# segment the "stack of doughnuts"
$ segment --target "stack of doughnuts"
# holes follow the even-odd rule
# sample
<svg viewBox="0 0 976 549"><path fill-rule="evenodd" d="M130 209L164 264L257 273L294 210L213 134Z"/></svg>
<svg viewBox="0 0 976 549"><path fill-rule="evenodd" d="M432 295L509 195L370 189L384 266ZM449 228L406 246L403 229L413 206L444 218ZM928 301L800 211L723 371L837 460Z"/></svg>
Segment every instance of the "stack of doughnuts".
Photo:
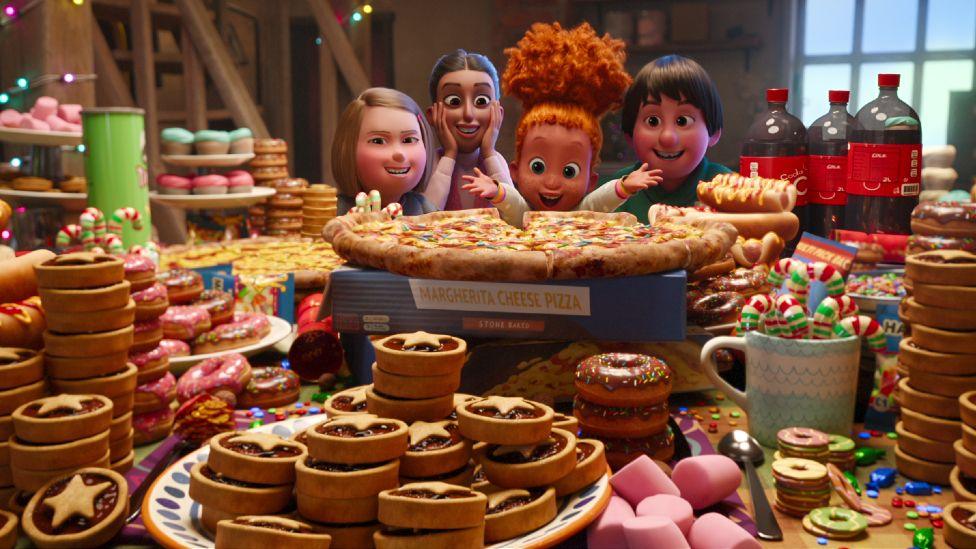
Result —
<svg viewBox="0 0 976 549"><path fill-rule="evenodd" d="M421 331L410 334L396 334L373 342L377 362L372 366L373 384L366 389L367 408L370 412L382 417L394 418L409 423L416 421L439 421L449 416L454 408L454 392L459 388L461 372L466 356L466 343L461 339L448 335L434 334Z"/></svg>
<svg viewBox="0 0 976 549"><path fill-rule="evenodd" d="M139 368L129 361L129 352L136 340L134 325L137 307L130 295L132 282L126 279L125 260L115 257L81 252L62 255L35 267L40 295L48 318L48 330L43 334L46 346L45 363L52 391L58 393L103 395L112 401L113 420L111 467L124 472L132 465L132 415ZM129 276L141 288L148 282L144 269L133 267ZM141 333L137 344L156 346L158 335Z"/></svg>
<svg viewBox="0 0 976 549"><path fill-rule="evenodd" d="M976 340L976 254L960 249L948 249L959 244L954 240L976 237L976 204L940 204L922 203L914 210L912 221L914 247L918 247L923 238L927 244L936 243L942 248L912 253L906 259L905 286L909 294L900 304L899 315L910 328L911 335L902 339L899 346L898 363L899 373L907 378L899 381L898 396L902 409L902 421L896 426L899 436L896 454L899 470L909 477L940 484L947 484L961 449L960 437L964 436L957 399L964 393L976 389L976 351L971 343Z"/></svg>
<svg viewBox="0 0 976 549"><path fill-rule="evenodd" d="M8 440L13 433L13 422L11 414L24 403L35 400L45 394L46 386L44 376L43 353L23 348L0 347L0 507L5 507L10 497L16 490L13 483L10 465Z"/></svg>
<svg viewBox="0 0 976 549"><path fill-rule="evenodd" d="M132 286L132 298L136 304L136 322L134 328L134 341L129 353L129 361L137 367L137 384L131 421L134 431L126 434L128 446L145 444L162 439L169 434L173 423L173 410L169 407L175 398L175 380L169 370L169 354L166 348L160 345L164 334L160 318L168 308L169 302L166 286L156 281L156 265L146 257L135 255L125 257L125 276ZM113 444L120 445L124 442L112 440Z"/></svg>
<svg viewBox="0 0 976 549"><path fill-rule="evenodd" d="M305 189L303 199L302 236L315 239L322 239L322 231L326 223L337 216L337 199L335 187L325 184L315 184Z"/></svg>
<svg viewBox="0 0 976 549"><path fill-rule="evenodd" d="M250 171L256 185L276 188L279 183L285 183L289 179L288 160L288 146L284 140L275 138L266 138L254 140L254 151L255 155L250 164ZM275 196L271 199L278 198L273 203L270 199L266 204L257 204L249 208L249 216L251 227L261 233L267 233L272 230L271 225L276 225L275 231L281 231L281 225L289 223L280 221L272 223L271 210L290 209L297 209L299 219L297 228L292 231L297 234L300 228L300 215L302 206L300 193L286 192L279 191L282 197ZM278 219L288 219L279 215Z"/></svg>
<svg viewBox="0 0 976 549"><path fill-rule="evenodd" d="M976 390L966 392L959 397L959 405L961 433L956 432L957 439L953 444L956 465L950 473L950 481L957 501L976 501Z"/></svg>
<svg viewBox="0 0 976 549"><path fill-rule="evenodd" d="M302 231L304 195L305 189L308 185L306 180L299 178L286 178L273 181L273 185L276 190L276 194L268 199L266 226L266 234L270 236L298 237Z"/></svg>
<svg viewBox="0 0 976 549"><path fill-rule="evenodd" d="M661 359L644 355L615 353L592 356L580 362L576 369L575 383L578 393L574 400L574 415L578 420L582 435L602 441L606 448L607 461L615 471L643 454L666 463L674 454L674 436L668 424L671 387L671 370Z"/></svg>
<svg viewBox="0 0 976 549"><path fill-rule="evenodd" d="M13 435L5 443L13 483L18 490L27 493L34 493L52 479L70 474L78 469L86 467L109 467L111 450L109 441L113 411L113 401L101 395L91 394L59 394L30 401L17 407L12 416ZM112 469L126 470L131 466L132 456L128 456L128 463L120 463Z"/></svg>

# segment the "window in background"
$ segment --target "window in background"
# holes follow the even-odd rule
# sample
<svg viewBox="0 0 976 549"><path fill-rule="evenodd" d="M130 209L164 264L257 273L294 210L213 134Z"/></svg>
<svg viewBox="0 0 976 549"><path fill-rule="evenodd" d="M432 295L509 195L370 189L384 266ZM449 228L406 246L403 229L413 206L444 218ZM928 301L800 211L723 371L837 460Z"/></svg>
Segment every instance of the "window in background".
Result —
<svg viewBox="0 0 976 549"><path fill-rule="evenodd" d="M827 89L851 89L851 114L878 95L877 73L896 72L901 74L900 97L916 108L922 119L924 144L945 144L949 121L948 104L949 92L974 90L974 59L976 55L976 0L800 0L796 67L793 99L804 123L809 124L828 109Z"/></svg>

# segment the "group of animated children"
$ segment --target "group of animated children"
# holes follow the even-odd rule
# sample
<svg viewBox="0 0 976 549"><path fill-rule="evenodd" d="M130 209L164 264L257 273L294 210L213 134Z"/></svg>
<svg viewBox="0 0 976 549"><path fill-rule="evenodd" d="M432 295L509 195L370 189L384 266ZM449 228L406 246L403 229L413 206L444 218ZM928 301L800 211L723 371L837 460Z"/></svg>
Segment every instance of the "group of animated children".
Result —
<svg viewBox="0 0 976 549"><path fill-rule="evenodd" d="M389 88L370 88L358 96L340 116L332 152L333 173L338 189L340 215L353 208L356 194L378 190L383 206L398 201L407 215L444 210L495 207L507 222L520 227L525 210L629 212L646 223L648 207L656 202L686 207L695 204L697 182L730 170L705 158L706 149L718 142L722 128L722 107L715 85L703 68L690 59L674 55L659 58L643 67L633 80L624 68L624 43L607 35L600 37L586 22L571 30L557 24L536 23L514 47L504 50L509 60L500 82L495 66L483 55L458 50L439 59L429 77L430 106L425 113L410 96ZM596 173L602 143L601 116L622 106L622 128L640 160L601 182ZM516 130L516 154L509 165L495 147L505 112L499 103L500 91L517 98L524 108ZM441 144L435 148L434 134Z"/></svg>

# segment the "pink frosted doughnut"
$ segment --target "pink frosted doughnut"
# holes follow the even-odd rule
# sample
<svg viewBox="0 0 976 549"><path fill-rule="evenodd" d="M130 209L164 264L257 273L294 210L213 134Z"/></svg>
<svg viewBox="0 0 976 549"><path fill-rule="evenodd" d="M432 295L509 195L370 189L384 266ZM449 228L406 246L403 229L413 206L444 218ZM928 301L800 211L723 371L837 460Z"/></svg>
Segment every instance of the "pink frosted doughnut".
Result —
<svg viewBox="0 0 976 549"><path fill-rule="evenodd" d="M17 111L12 109L7 109L0 111L0 126L9 127L19 127L23 115Z"/></svg>
<svg viewBox="0 0 976 549"><path fill-rule="evenodd" d="M587 546L593 548L627 548L627 542L623 527L624 522L634 517L634 512L629 503L619 496L612 496L606 510L587 528Z"/></svg>
<svg viewBox="0 0 976 549"><path fill-rule="evenodd" d="M49 116L57 114L58 106L58 102L55 98L48 96L42 96L37 98L34 105L30 111L31 115L40 120L44 120Z"/></svg>
<svg viewBox="0 0 976 549"><path fill-rule="evenodd" d="M679 461L673 470L671 479L680 490L682 498L688 501L696 511L710 506L723 500L737 490L742 478L742 474L736 462L726 456L715 454L690 457Z"/></svg>
<svg viewBox="0 0 976 549"><path fill-rule="evenodd" d="M666 517L675 523L686 537L695 519L691 504L681 497L665 494L661 494L643 499L637 507L637 516L661 516Z"/></svg>
<svg viewBox="0 0 976 549"><path fill-rule="evenodd" d="M156 184L161 187L183 189L188 189L192 188L192 183L189 178L173 174L161 174L156 177Z"/></svg>
<svg viewBox="0 0 976 549"><path fill-rule="evenodd" d="M254 183L254 180L252 176L249 172L242 170L233 170L224 174L228 181L228 185L230 188L249 187L253 187Z"/></svg>
<svg viewBox="0 0 976 549"><path fill-rule="evenodd" d="M163 331L166 338L186 340L194 338L198 335L210 329L210 316L206 309L198 306L170 306L159 319L162 323Z"/></svg>
<svg viewBox="0 0 976 549"><path fill-rule="evenodd" d="M52 131L71 132L72 124L62 119L55 114L53 114L45 118L45 120L50 127Z"/></svg>
<svg viewBox="0 0 976 549"><path fill-rule="evenodd" d="M50 127L44 120L39 120L28 114L22 116L19 127L25 129L40 131L50 131Z"/></svg>
<svg viewBox="0 0 976 549"><path fill-rule="evenodd" d="M183 341L174 339L162 339L159 344L159 348L165 349L170 357L175 357L190 356L190 345Z"/></svg>
<svg viewBox="0 0 976 549"><path fill-rule="evenodd" d="M640 516L626 520L623 524L624 533L629 547L645 549L690 549L685 537L677 525L667 517L656 515L651 516Z"/></svg>
<svg viewBox="0 0 976 549"><path fill-rule="evenodd" d="M761 549L761 544L745 530L731 520L718 513L706 513L697 519L692 526L687 539L692 549Z"/></svg>
<svg viewBox="0 0 976 549"><path fill-rule="evenodd" d="M57 115L64 120L72 124L81 124L81 117L82 105L78 104L60 104L57 109Z"/></svg>
<svg viewBox="0 0 976 549"><path fill-rule="evenodd" d="M680 490L652 459L644 454L619 470L610 478L610 482L615 492L629 502L631 506L635 506L648 497L660 494L669 494L680 497Z"/></svg>
<svg viewBox="0 0 976 549"><path fill-rule="evenodd" d="M136 401L141 405L140 407L147 410L157 410L168 406L172 399L173 392L177 382L172 373L167 372L164 376L145 384L136 387Z"/></svg>
<svg viewBox="0 0 976 549"><path fill-rule="evenodd" d="M170 430L176 413L170 407L165 407L160 410L136 414L133 414L132 421L134 436L133 444L137 446L150 443L168 436Z"/></svg>
<svg viewBox="0 0 976 549"><path fill-rule="evenodd" d="M243 355L236 353L231 353L226 355L205 360L193 366L184 373L177 382L177 397L180 403L184 402L201 393L208 393L212 394L220 390L227 390L236 395L240 393L251 379L251 366Z"/></svg>
<svg viewBox="0 0 976 549"><path fill-rule="evenodd" d="M209 174L205 175L201 175L197 176L192 179L192 186L194 190L198 189L214 187L222 187L226 188L228 185L228 180L225 176L217 174Z"/></svg>
<svg viewBox="0 0 976 549"><path fill-rule="evenodd" d="M145 369L145 366L151 363L157 362L169 356L167 349L160 345L147 352L130 352L129 354L128 361L135 365L140 370Z"/></svg>

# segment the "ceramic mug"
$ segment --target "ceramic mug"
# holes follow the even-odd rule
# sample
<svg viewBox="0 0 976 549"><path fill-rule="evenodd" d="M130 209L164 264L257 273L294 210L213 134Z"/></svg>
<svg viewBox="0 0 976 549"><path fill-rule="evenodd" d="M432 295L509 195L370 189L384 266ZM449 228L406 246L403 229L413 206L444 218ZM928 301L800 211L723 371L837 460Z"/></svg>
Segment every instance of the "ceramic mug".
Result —
<svg viewBox="0 0 976 549"><path fill-rule="evenodd" d="M762 444L768 447L777 447L777 431L787 427L809 427L831 434L849 435L852 428L860 352L860 338L856 336L831 340L789 339L774 337L758 332L747 332L744 337L717 337L708 341L702 348L701 361L705 375L748 414L749 432ZM712 353L721 348L735 349L746 353L746 391L738 391L719 376Z"/></svg>

